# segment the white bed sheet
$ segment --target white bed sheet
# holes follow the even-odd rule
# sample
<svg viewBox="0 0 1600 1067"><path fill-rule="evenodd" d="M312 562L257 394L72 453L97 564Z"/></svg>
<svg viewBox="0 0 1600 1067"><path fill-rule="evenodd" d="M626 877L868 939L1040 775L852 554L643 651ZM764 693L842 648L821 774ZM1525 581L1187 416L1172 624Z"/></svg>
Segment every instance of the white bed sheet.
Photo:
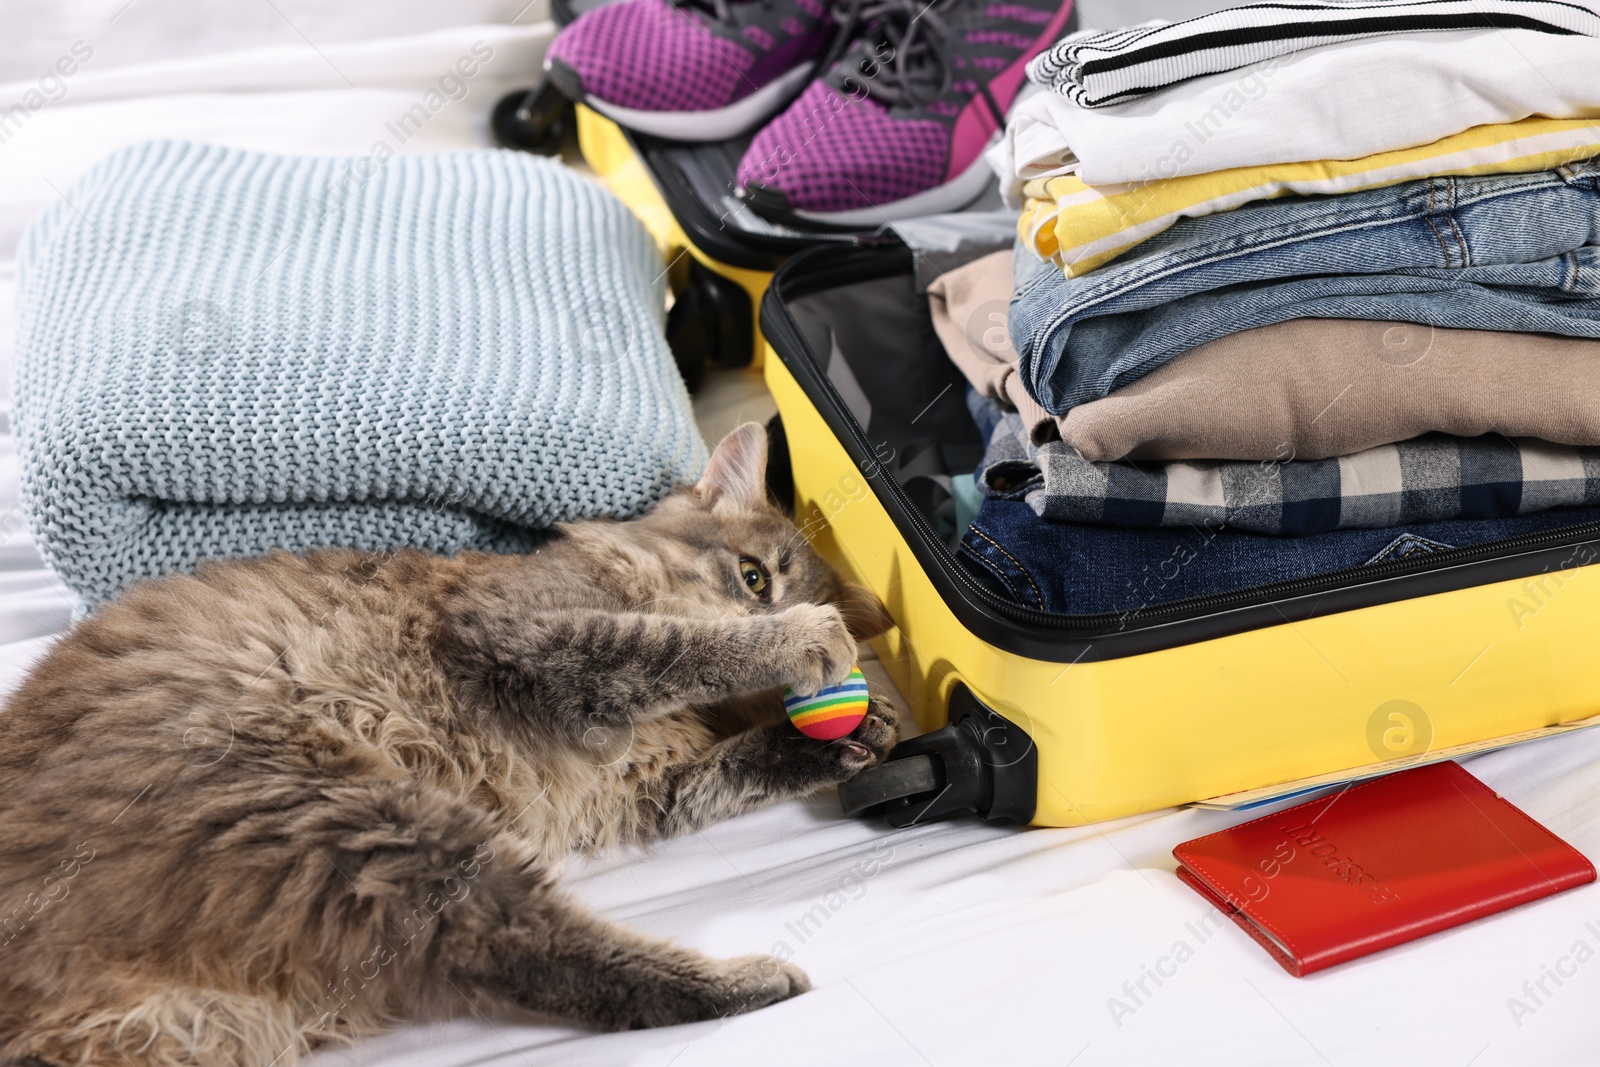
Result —
<svg viewBox="0 0 1600 1067"><path fill-rule="evenodd" d="M1600 1061L1600 964L1585 962L1556 986L1546 968L1572 971L1576 945L1600 951L1600 888L1590 887L1303 980L1291 979L1230 924L1198 936L1209 909L1173 877L1172 845L1241 820L1241 815L1169 810L1094 828L1025 831L960 821L899 832L840 818L832 793L742 818L656 849L572 864L571 889L606 916L720 955L787 950L816 980L813 993L743 1018L641 1033L597 1035L522 1019L472 1020L418 1027L313 1058L317 1067L633 1064L1024 1064L1431 1065L1452 1066ZM217 27L170 0L141 0L111 23L115 4L38 6L24 47L0 51L0 77L22 70L94 28L106 59L0 148L0 365L9 370L13 338L14 250L20 229L102 153L140 138L178 136L275 151L361 153L474 40L492 41L497 59L461 102L445 107L403 151L487 145L486 113L504 87L530 81L549 27L511 25L520 5L484 2L458 10L482 24L451 26L443 5L340 4L341 16L318 22L309 5L279 5L304 24L279 40L259 28ZM71 604L17 521L18 469L5 402L0 421L0 690L8 691L67 622ZM1591 856L1600 855L1600 730L1476 759L1472 770ZM720 429L742 415L764 417L771 405L745 377L722 383L706 417ZM0 108L17 94L0 85ZM139 30L117 44L122 24Z"/></svg>

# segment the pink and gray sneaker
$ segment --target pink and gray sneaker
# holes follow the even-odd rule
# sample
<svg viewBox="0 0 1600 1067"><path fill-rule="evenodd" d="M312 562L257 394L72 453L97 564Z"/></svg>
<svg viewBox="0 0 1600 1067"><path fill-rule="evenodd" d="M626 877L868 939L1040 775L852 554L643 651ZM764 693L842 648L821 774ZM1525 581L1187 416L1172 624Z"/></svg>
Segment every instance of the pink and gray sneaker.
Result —
<svg viewBox="0 0 1600 1067"><path fill-rule="evenodd" d="M774 219L859 228L962 208L984 193L993 174L981 155L1003 127L1006 114L1022 87L1027 62L1070 30L1073 0L861 0L841 32L849 34L853 20L864 28L836 62L752 141L738 168L739 195L759 213Z"/></svg>
<svg viewBox="0 0 1600 1067"><path fill-rule="evenodd" d="M833 40L835 25L824 0L623 0L585 12L561 32L552 44L544 64L550 79L565 96L588 105L627 128L670 139L693 141L724 140L761 124L794 97L815 73L814 67Z"/></svg>

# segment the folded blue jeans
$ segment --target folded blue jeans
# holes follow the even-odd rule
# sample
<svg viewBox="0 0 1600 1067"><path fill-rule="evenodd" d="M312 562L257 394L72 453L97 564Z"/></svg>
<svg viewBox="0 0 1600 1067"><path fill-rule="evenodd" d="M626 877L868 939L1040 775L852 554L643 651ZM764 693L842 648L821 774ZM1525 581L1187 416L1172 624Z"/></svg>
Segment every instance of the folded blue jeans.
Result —
<svg viewBox="0 0 1600 1067"><path fill-rule="evenodd" d="M1310 578L1358 566L1402 560L1455 547L1465 547L1600 520L1600 508L1560 509L1535 515L1483 520L1460 519L1385 529L1351 529L1303 537L1286 538L1213 527L1140 528L1042 521L1025 501L988 498L961 542L957 557L986 587L1023 606L1058 614L1129 612L1183 599L1232 592L1281 581Z"/></svg>
<svg viewBox="0 0 1600 1067"><path fill-rule="evenodd" d="M1099 270L1072 279L1028 251L1018 256L1019 287L1011 303L1009 329L1025 385L1045 409L1058 415L1139 379L1183 352L1228 334L1298 318L1345 318L1402 321L1425 325L1600 338L1600 164L1590 161L1547 172L1482 178L1431 178L1353 194L1268 201L1180 223Z"/></svg>

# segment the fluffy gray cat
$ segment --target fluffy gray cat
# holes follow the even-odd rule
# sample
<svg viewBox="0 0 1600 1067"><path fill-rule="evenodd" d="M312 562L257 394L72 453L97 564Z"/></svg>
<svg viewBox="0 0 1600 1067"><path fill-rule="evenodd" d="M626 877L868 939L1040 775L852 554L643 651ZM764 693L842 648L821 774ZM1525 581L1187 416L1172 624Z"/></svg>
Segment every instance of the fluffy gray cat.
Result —
<svg viewBox="0 0 1600 1067"><path fill-rule="evenodd" d="M749 423L721 442L699 484L678 490L640 519L564 524L540 550L522 557L333 551L219 563L138 586L70 631L5 706L0 761L0 1064L290 1064L305 1050L404 1020L519 1007L601 1028L653 1027L744 1012L806 991L806 975L771 956L721 960L632 932L586 912L559 889L553 872L567 853L656 840L842 780L881 760L897 738L895 715L881 700L851 737L828 743L802 737L783 717L781 686L807 693L844 680L856 660L856 641L891 624L871 593L839 578L764 496L765 433Z"/></svg>

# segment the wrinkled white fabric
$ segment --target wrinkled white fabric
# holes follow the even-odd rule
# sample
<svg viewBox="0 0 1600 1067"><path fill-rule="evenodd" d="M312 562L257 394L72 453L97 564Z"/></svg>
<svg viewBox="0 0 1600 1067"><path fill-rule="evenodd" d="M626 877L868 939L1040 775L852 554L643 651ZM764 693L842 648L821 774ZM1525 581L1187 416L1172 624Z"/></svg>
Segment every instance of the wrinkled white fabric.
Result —
<svg viewBox="0 0 1600 1067"><path fill-rule="evenodd" d="M1148 181L1239 167L1329 159L1348 159L1425 144L1480 124L1512 122L1535 114L1559 119L1600 116L1600 40L1514 30L1446 33L1352 41L1314 49L1192 81L1115 107L1084 109L1052 91L1034 94L1015 107L993 162L1005 182L1073 173L1090 185Z"/></svg>
<svg viewBox="0 0 1600 1067"><path fill-rule="evenodd" d="M1035 57L1028 63L1028 78L1087 108L1113 106L1195 78L1245 68L1275 57L1350 40L1406 34L1517 28L1560 35L1600 36L1600 18L1588 7L1565 0L1259 0L1179 22L1158 21L1099 33L1070 35Z"/></svg>

